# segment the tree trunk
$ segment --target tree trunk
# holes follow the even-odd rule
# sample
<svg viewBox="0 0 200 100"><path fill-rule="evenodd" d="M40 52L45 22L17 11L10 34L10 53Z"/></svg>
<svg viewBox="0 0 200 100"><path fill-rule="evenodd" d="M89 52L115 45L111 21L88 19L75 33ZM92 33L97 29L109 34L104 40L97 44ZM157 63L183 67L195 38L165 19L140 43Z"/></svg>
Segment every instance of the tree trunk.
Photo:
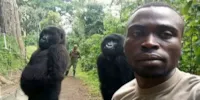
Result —
<svg viewBox="0 0 200 100"><path fill-rule="evenodd" d="M4 33L8 35L11 35L15 37L20 49L22 55L24 58L25 53L25 49L23 40L22 39L21 33L21 29L19 17L18 8L16 1L17 0L0 0L0 32L1 34Z"/></svg>

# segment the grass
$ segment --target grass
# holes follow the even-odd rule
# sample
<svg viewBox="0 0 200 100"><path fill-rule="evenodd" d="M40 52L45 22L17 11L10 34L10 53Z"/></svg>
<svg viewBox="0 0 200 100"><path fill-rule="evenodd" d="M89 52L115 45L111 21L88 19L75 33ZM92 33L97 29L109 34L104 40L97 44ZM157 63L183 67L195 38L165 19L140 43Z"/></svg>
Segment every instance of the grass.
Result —
<svg viewBox="0 0 200 100"><path fill-rule="evenodd" d="M25 60L21 58L19 54L15 52L11 51L11 52L7 50L2 50L1 48L0 53L0 63L1 61L0 66L0 74L4 75L8 75L9 73L20 69L23 68L24 64L25 64Z"/></svg>
<svg viewBox="0 0 200 100"><path fill-rule="evenodd" d="M27 46L26 49L28 60L30 58L32 54L37 48L36 46Z"/></svg>
<svg viewBox="0 0 200 100"><path fill-rule="evenodd" d="M13 55L9 55L9 53L4 53L6 52L2 53L0 51L0 56L3 56L1 55L4 54L4 58L3 59L0 57L0 59L2 63L0 65L0 73L5 76L7 76L12 72L19 71L17 70L22 70L26 64L24 59L18 58L20 57L16 57ZM30 58L32 54L37 48L36 46L27 46L26 49L28 59ZM3 61L4 59L4 63Z"/></svg>
<svg viewBox="0 0 200 100"><path fill-rule="evenodd" d="M88 86L90 95L93 97L91 98L99 98L101 100L101 94L99 88L99 83L98 78L96 73L95 75L95 71L93 71L85 72L81 71L81 69L79 65L77 68L77 77L81 79L81 81L82 79L84 83Z"/></svg>

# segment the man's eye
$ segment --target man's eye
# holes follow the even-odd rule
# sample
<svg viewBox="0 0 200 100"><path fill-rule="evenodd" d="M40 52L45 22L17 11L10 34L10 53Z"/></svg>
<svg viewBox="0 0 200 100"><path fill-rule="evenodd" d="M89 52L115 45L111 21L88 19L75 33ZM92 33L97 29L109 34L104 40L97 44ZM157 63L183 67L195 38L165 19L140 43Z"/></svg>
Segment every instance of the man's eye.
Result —
<svg viewBox="0 0 200 100"><path fill-rule="evenodd" d="M139 30L134 30L132 35L135 37L136 37L140 36L144 34L145 33Z"/></svg>
<svg viewBox="0 0 200 100"><path fill-rule="evenodd" d="M173 37L173 33L169 31L164 31L160 33L159 33L161 38L165 39L169 39Z"/></svg>

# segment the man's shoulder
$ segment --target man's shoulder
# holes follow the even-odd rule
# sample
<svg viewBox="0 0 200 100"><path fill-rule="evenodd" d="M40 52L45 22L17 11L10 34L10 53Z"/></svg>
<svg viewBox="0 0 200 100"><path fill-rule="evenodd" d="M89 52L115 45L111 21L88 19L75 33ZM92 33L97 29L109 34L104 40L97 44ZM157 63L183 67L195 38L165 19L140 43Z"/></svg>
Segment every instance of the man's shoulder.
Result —
<svg viewBox="0 0 200 100"><path fill-rule="evenodd" d="M195 83L193 82L198 83L200 84L200 76L198 75L193 74L181 71L182 75L181 73L182 77L184 77L184 79L188 81L190 83Z"/></svg>
<svg viewBox="0 0 200 100"><path fill-rule="evenodd" d="M134 95L132 94L135 93L136 87L136 79L133 79L133 80L129 82L124 85L114 93L112 100L120 100L130 95Z"/></svg>
<svg viewBox="0 0 200 100"><path fill-rule="evenodd" d="M183 79L182 81L184 81L184 83L180 85L182 85L182 88L186 88L189 92L190 91L189 93L191 97L189 98L195 98L195 100L200 100L200 76L184 72L181 72L184 74L182 74L184 78ZM185 84L187 85L184 85Z"/></svg>
<svg viewBox="0 0 200 100"><path fill-rule="evenodd" d="M181 80L182 82L181 81L182 85L186 84L188 88L189 86L192 92L194 89L196 91L197 89L200 93L200 76L185 72L181 71L183 79Z"/></svg>

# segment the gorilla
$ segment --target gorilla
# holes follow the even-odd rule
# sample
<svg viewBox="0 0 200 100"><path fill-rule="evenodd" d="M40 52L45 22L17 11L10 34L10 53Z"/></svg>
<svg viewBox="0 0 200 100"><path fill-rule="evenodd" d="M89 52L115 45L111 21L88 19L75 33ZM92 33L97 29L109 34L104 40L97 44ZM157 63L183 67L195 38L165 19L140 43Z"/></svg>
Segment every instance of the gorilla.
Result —
<svg viewBox="0 0 200 100"><path fill-rule="evenodd" d="M121 35L113 33L114 34L109 35L105 37L101 44L101 49L102 53L99 56L97 60L97 68L100 84L100 89L104 100L111 100L112 97L115 92L123 85L131 80L135 78L134 75L133 70L128 63L126 59L125 55L123 51L123 46L125 38Z"/></svg>
<svg viewBox="0 0 200 100"><path fill-rule="evenodd" d="M29 100L58 100L61 88L61 83L64 78L64 74L69 62L69 55L66 49L65 40L65 33L63 29L57 27L51 26L44 28L40 34L39 41L39 47L32 55L29 62L28 63L24 69L22 73L20 81L20 85L25 94L28 96Z"/></svg>

